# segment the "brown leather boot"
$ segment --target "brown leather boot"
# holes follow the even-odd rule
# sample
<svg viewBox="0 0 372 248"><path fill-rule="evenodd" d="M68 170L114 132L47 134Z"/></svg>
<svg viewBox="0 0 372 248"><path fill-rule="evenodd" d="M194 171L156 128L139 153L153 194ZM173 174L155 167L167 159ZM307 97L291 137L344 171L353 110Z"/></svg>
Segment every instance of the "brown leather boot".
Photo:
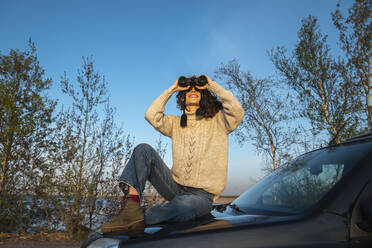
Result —
<svg viewBox="0 0 372 248"><path fill-rule="evenodd" d="M144 221L144 214L139 202L135 202L130 199L126 199L125 206L121 213L111 221L106 223L102 224L101 229L102 233L106 233L117 232L123 233L132 232L138 230L143 230L145 226Z"/></svg>

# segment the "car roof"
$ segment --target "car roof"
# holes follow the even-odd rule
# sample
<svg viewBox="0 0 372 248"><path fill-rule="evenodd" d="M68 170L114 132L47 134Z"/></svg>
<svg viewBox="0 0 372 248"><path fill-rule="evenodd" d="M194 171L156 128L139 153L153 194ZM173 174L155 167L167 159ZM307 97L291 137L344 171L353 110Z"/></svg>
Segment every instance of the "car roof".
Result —
<svg viewBox="0 0 372 248"><path fill-rule="evenodd" d="M344 143L351 142L355 141L362 140L372 139L372 132L368 132L368 133L353 137L348 139L344 142L341 143Z"/></svg>
<svg viewBox="0 0 372 248"><path fill-rule="evenodd" d="M368 132L368 133L363 134L346 139L346 140L339 143L331 143L325 146L319 148L308 152L309 153L317 150L326 149L332 147L338 146L346 144L356 143L360 143L360 142L372 140L372 132Z"/></svg>

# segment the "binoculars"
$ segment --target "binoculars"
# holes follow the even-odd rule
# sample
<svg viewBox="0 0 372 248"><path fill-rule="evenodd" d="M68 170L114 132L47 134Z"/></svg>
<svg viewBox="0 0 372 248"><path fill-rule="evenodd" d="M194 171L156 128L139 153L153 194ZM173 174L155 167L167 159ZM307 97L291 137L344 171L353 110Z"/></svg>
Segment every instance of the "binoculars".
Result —
<svg viewBox="0 0 372 248"><path fill-rule="evenodd" d="M201 87L207 84L208 80L207 80L206 76L202 75L198 77L192 76L194 77L185 77L183 76L179 77L178 81L178 85L181 87L186 87L191 86L191 88L197 86Z"/></svg>

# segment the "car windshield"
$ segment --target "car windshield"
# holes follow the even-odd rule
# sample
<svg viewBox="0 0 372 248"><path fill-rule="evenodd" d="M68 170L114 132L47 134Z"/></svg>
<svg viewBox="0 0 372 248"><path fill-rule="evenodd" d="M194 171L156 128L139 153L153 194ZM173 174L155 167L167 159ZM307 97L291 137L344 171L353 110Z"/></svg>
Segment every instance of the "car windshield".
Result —
<svg viewBox="0 0 372 248"><path fill-rule="evenodd" d="M277 216L278 215L291 215L300 213L314 206L326 193L330 191L345 174L371 151L372 141L367 144L346 144L339 146L317 150L303 155L286 165L278 169L264 178L230 204L233 208L248 214L257 214Z"/></svg>

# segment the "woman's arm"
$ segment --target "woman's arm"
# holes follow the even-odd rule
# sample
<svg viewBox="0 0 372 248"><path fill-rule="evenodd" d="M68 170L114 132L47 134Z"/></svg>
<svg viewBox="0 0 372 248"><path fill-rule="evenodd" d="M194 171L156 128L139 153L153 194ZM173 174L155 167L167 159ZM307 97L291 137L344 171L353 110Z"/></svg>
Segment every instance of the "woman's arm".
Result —
<svg viewBox="0 0 372 248"><path fill-rule="evenodd" d="M207 76L206 76L208 80L207 89L215 94L220 100L222 102L223 108L220 115L221 121L225 127L227 133L234 131L239 125L243 119L244 115L244 110L241 105L239 101L235 98L231 91L225 89L216 82L212 80Z"/></svg>
<svg viewBox="0 0 372 248"><path fill-rule="evenodd" d="M186 90L188 87L184 88L178 86L178 78L171 87L166 90L158 97L154 101L147 110L145 114L145 119L157 130L166 136L171 137L172 132L173 128L173 124L175 121L176 117L172 115L165 115L164 113L166 104L170 98L174 93L182 90Z"/></svg>

